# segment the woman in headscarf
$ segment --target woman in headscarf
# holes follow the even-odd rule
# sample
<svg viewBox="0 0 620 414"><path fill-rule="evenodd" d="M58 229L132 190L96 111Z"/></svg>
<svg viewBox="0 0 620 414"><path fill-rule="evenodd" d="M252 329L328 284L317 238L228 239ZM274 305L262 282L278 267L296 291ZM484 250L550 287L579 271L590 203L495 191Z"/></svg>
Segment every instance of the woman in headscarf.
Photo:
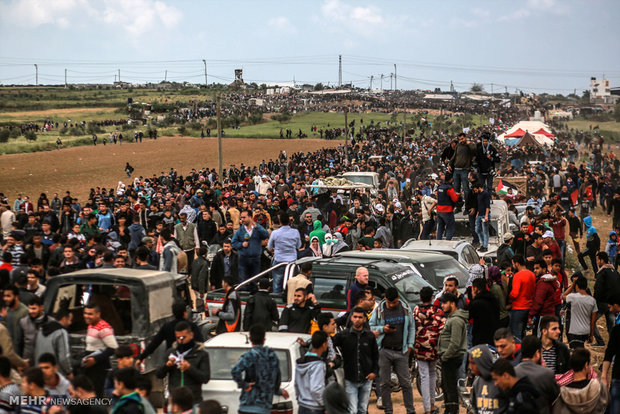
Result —
<svg viewBox="0 0 620 414"><path fill-rule="evenodd" d="M335 237L330 233L326 233L325 238L325 244L323 244L322 249L323 257L333 257L334 255L334 249L338 242L338 239Z"/></svg>
<svg viewBox="0 0 620 414"><path fill-rule="evenodd" d="M344 240L343 235L339 232L335 232L332 237L332 239L336 239L338 241L331 244L333 244L332 251L332 255L334 255L340 252L350 251L350 248L346 242Z"/></svg>
<svg viewBox="0 0 620 414"><path fill-rule="evenodd" d="M308 257L317 257L322 258L323 254L319 243L319 239L317 236L313 236L310 240L307 248L300 252L299 258Z"/></svg>

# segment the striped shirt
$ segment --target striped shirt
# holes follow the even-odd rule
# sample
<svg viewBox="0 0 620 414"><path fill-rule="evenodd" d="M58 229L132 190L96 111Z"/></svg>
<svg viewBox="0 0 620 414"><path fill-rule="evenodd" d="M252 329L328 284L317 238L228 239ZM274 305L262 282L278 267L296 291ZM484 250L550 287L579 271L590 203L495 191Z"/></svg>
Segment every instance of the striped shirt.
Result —
<svg viewBox="0 0 620 414"><path fill-rule="evenodd" d="M556 373L556 360L557 356L555 347L552 346L548 349L542 348L542 357L545 363L545 366L550 369L555 373Z"/></svg>

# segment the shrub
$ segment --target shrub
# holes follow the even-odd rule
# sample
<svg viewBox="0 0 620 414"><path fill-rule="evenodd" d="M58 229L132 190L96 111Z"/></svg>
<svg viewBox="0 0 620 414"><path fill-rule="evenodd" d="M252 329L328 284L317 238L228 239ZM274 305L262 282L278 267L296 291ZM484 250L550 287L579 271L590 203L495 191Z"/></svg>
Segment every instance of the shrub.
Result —
<svg viewBox="0 0 620 414"><path fill-rule="evenodd" d="M69 132L69 128L68 127L64 127L59 130L60 135L65 135Z"/></svg>
<svg viewBox="0 0 620 414"><path fill-rule="evenodd" d="M10 135L10 131L7 129L1 129L0 132L0 142L7 142L9 139Z"/></svg>
<svg viewBox="0 0 620 414"><path fill-rule="evenodd" d="M177 130L181 135L185 135L187 132L187 128L183 125L179 127L178 126Z"/></svg>
<svg viewBox="0 0 620 414"><path fill-rule="evenodd" d="M263 114L260 112L254 112L248 116L248 120L251 125L253 125L261 123L263 119Z"/></svg>
<svg viewBox="0 0 620 414"><path fill-rule="evenodd" d="M193 122L189 122L185 125L190 129L195 130L201 130L204 126L201 122L195 121L191 121Z"/></svg>
<svg viewBox="0 0 620 414"><path fill-rule="evenodd" d="M94 122L90 121L92 122L88 122L87 126L86 131L88 134L94 134L101 133L105 132L103 128L98 125Z"/></svg>
<svg viewBox="0 0 620 414"><path fill-rule="evenodd" d="M36 133L33 131L29 130L24 133L25 138L29 141L36 141L37 137Z"/></svg>
<svg viewBox="0 0 620 414"><path fill-rule="evenodd" d="M10 131L10 138L18 138L21 134L21 130L18 128L12 128Z"/></svg>
<svg viewBox="0 0 620 414"><path fill-rule="evenodd" d="M286 112L283 112L283 113L276 115L272 116L272 119L281 123L283 123L288 122L291 118L292 117L290 113Z"/></svg>

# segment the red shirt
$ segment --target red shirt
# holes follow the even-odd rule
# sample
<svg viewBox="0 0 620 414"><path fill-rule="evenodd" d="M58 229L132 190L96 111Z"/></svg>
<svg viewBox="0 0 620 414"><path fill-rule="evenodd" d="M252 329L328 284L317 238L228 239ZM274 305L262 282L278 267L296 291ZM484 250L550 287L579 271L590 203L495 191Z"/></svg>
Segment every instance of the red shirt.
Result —
<svg viewBox="0 0 620 414"><path fill-rule="evenodd" d="M531 309L536 285L536 276L529 270L525 269L514 274L512 284L512 289L508 297L512 300L512 310L522 310Z"/></svg>

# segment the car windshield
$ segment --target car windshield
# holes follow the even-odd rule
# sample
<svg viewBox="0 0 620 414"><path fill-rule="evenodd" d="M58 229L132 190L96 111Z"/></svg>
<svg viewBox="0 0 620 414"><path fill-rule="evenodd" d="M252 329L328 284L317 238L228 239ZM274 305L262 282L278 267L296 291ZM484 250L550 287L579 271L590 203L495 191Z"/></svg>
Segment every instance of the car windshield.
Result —
<svg viewBox="0 0 620 414"><path fill-rule="evenodd" d="M231 369L243 354L250 351L250 348L207 347L206 349L209 355L211 378L213 380L232 380ZM272 348L278 358L282 382L289 382L291 378L290 359L288 350Z"/></svg>
<svg viewBox="0 0 620 414"><path fill-rule="evenodd" d="M373 179L373 175L347 175L343 177L352 182L361 183L370 185L374 185Z"/></svg>
<svg viewBox="0 0 620 414"><path fill-rule="evenodd" d="M414 266L426 280L430 282L435 288L442 289L444 278L451 276L456 277L459 282L459 287L464 287L468 279L468 273L464 266L452 258L444 260L437 260L424 263L415 263Z"/></svg>
<svg viewBox="0 0 620 414"><path fill-rule="evenodd" d="M391 275L390 277L393 282L400 292L403 292L408 300L415 303L419 302L419 294L422 288L426 286L432 286L419 276L412 270L408 269L407 270Z"/></svg>

